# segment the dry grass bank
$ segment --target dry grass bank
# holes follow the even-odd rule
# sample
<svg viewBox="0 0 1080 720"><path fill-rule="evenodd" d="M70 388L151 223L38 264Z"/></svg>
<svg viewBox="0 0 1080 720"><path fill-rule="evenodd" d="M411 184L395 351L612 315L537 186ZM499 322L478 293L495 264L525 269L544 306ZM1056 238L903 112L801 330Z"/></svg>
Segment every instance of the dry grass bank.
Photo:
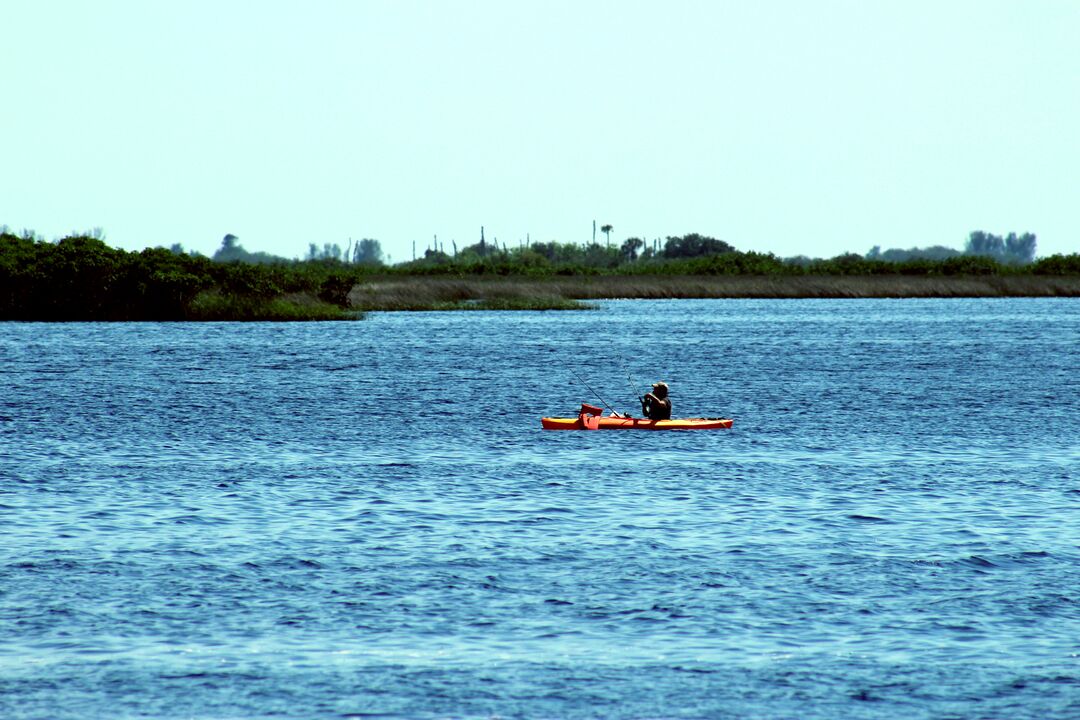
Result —
<svg viewBox="0 0 1080 720"><path fill-rule="evenodd" d="M581 300L621 298L663 299L668 298L828 298L999 297L1080 297L1080 277L1041 276L937 277L913 276L799 276L792 277L730 276L611 276L532 278L510 277L479 277L457 278L412 276L408 277L381 277L355 286L349 294L350 306L360 310L417 310L477 307L515 309L562 309L579 306L572 301Z"/></svg>
<svg viewBox="0 0 1080 720"><path fill-rule="evenodd" d="M459 278L410 276L375 278L371 281L355 285L348 295L350 307L361 310L430 310L463 309L579 309L589 307L577 301L569 286L554 284L545 279L469 277Z"/></svg>

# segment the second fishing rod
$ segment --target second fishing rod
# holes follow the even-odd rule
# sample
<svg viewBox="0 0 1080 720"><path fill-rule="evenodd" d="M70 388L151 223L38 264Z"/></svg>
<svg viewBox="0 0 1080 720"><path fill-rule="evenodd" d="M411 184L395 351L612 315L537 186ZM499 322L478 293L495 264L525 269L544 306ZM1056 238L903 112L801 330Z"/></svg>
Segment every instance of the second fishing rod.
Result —
<svg viewBox="0 0 1080 720"><path fill-rule="evenodd" d="M619 355L619 361L625 373L632 390L633 395L639 404L643 404L644 400L643 394L639 392L638 386L636 382L633 378L623 358ZM599 400L609 410L616 415L620 414L608 403L590 386L584 380L573 368L568 366L571 372L580 383Z"/></svg>

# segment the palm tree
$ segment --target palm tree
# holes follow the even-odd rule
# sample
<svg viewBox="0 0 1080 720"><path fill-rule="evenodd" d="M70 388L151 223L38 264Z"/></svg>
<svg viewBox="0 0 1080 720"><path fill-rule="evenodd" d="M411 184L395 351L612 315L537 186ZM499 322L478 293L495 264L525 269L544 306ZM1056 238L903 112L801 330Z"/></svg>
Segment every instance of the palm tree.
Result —
<svg viewBox="0 0 1080 720"><path fill-rule="evenodd" d="M639 249L644 246L644 241L639 238L633 237L634 238L629 238L621 245L621 252L631 263L637 260Z"/></svg>
<svg viewBox="0 0 1080 720"><path fill-rule="evenodd" d="M605 233L606 239L606 246L610 248L610 234L614 227L610 224L606 224L601 227L601 232Z"/></svg>

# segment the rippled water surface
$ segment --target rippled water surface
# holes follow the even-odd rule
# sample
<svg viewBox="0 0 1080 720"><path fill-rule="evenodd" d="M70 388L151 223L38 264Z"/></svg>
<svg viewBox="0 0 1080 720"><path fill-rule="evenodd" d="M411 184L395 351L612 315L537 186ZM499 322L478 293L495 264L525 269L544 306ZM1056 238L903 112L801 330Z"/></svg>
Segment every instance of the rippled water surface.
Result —
<svg viewBox="0 0 1080 720"><path fill-rule="evenodd" d="M848 717L1079 717L1080 707L1080 304L1075 300L608 301L594 312L374 314L362 322L329 324L0 324L0 716L7 718L468 717ZM677 416L733 416L734 429L720 432L543 432L541 415L572 415L581 401L599 402L574 373L616 409L635 410L630 384L668 380Z"/></svg>

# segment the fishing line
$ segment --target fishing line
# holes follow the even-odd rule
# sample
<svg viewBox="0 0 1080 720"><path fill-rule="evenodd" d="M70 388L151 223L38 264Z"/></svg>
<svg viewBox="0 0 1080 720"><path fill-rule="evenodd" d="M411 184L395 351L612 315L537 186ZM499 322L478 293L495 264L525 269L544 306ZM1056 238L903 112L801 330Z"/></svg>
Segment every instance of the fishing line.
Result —
<svg viewBox="0 0 1080 720"><path fill-rule="evenodd" d="M606 407L613 413L616 414L618 413L595 391L584 381L572 367L568 366L567 367L578 380L583 385Z"/></svg>
<svg viewBox="0 0 1080 720"><path fill-rule="evenodd" d="M638 388L636 382L632 377L623 357L619 353L618 355L621 364L626 374L636 398L640 401L642 397L642 394L638 392Z"/></svg>

